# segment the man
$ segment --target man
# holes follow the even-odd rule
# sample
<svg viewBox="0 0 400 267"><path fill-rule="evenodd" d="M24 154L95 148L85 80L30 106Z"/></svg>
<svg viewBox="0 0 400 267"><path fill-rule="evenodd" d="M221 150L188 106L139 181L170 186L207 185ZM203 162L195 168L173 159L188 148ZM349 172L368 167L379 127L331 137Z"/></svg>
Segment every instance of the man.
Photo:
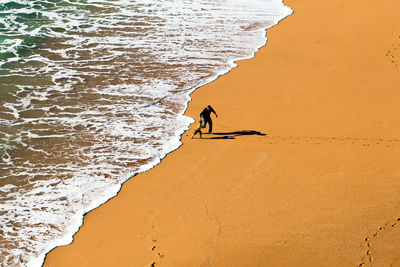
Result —
<svg viewBox="0 0 400 267"><path fill-rule="evenodd" d="M209 134L212 134L212 125L211 112L213 112L216 116L218 119L218 116L213 108L209 105L200 113L200 119L204 119L204 123L205 122L203 127L205 127L208 122L209 128Z"/></svg>

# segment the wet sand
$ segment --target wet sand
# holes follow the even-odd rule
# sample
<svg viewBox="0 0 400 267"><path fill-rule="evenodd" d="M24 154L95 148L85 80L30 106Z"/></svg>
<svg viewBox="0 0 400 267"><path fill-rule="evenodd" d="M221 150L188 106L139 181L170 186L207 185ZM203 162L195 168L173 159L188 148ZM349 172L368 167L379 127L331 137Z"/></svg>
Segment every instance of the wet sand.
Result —
<svg viewBox="0 0 400 267"><path fill-rule="evenodd" d="M317 1L284 1L296 12L268 31L268 45L260 50L253 59L241 61L234 70L195 92L186 114L197 119L202 107L211 104L220 116L214 120L214 135L204 135L204 139L190 139L195 123L183 137L183 146L166 157L161 164L127 182L117 197L85 216L84 224L71 245L53 250L46 258L45 266L160 266L380 266L399 265L400 248L396 245L400 240L400 110L399 102L400 68L400 28L397 21L400 16L400 2L396 0L375 1L347 0Z"/></svg>

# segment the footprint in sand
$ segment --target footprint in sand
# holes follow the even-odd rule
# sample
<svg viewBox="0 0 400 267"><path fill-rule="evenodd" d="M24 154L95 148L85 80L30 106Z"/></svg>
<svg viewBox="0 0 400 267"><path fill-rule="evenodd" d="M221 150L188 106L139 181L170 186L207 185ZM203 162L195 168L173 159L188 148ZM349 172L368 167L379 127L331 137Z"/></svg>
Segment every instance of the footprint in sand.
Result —
<svg viewBox="0 0 400 267"><path fill-rule="evenodd" d="M388 262L393 263L393 266L399 266L399 260L398 256L400 251L397 245L395 245L399 243L400 237L397 227L399 221L400 223L400 218L396 218L394 221L388 222L383 226L379 227L377 231L369 237L365 237L365 243L367 248L362 261L359 265L361 267L370 266L370 264L374 264L374 266L389 266ZM381 255L390 255L394 256L389 259L385 256L384 257Z"/></svg>

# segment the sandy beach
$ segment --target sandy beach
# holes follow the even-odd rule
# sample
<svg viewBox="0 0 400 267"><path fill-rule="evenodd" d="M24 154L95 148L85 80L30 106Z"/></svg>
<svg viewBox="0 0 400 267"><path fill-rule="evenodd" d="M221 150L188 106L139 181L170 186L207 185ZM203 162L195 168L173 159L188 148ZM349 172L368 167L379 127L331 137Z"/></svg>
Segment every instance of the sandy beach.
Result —
<svg viewBox="0 0 400 267"><path fill-rule="evenodd" d="M76 235L71 245L57 248L47 255L44 266L163 266L389 266L400 266L400 120L400 96L398 92L400 83L400 2L396 0L374 1L370 0L290 1L284 3L294 10L293 14L268 31L268 43L251 59L238 62L236 69L194 92L186 114L196 119L206 105L211 104L219 115L214 121L214 135L204 135L202 139L190 139L195 125L182 137L183 146L170 154L155 168L126 182L118 196L85 216L84 225Z"/></svg>

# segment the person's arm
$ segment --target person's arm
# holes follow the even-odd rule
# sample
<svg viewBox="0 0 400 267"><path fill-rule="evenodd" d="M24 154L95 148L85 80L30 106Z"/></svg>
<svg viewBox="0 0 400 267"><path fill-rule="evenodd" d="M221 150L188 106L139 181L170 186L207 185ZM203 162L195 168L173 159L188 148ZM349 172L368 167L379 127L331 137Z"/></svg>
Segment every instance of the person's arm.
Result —
<svg viewBox="0 0 400 267"><path fill-rule="evenodd" d="M200 118L201 120L204 114L204 110L200 113L200 117L199 115Z"/></svg>
<svg viewBox="0 0 400 267"><path fill-rule="evenodd" d="M211 107L211 112L213 112L216 116L218 119L218 116L214 109Z"/></svg>

